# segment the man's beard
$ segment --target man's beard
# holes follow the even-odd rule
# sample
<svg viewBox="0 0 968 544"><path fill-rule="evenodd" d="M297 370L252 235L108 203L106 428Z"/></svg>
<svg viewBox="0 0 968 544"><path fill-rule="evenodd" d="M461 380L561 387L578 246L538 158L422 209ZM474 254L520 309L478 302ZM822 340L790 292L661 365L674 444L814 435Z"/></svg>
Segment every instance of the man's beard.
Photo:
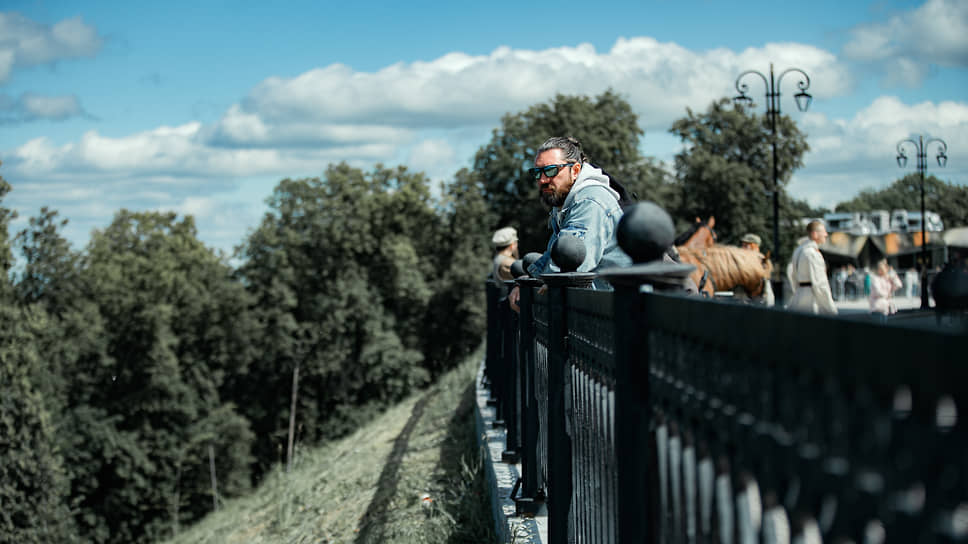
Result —
<svg viewBox="0 0 968 544"><path fill-rule="evenodd" d="M568 194L561 194L554 190L551 192L540 192L540 198L542 202L546 205L550 207L560 207L564 202Z"/></svg>

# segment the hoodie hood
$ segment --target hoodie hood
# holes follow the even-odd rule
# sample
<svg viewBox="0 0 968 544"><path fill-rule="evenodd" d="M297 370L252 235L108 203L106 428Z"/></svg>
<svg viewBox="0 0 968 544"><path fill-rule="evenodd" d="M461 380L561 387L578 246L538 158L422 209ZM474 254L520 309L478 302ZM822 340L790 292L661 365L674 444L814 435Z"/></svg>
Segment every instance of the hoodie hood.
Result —
<svg viewBox="0 0 968 544"><path fill-rule="evenodd" d="M583 163L578 177L571 188L561 208L563 210L571 206L575 198L577 193L585 188L596 185L604 187L613 198L618 201L620 195L609 186L609 178L604 174L602 170L586 162Z"/></svg>

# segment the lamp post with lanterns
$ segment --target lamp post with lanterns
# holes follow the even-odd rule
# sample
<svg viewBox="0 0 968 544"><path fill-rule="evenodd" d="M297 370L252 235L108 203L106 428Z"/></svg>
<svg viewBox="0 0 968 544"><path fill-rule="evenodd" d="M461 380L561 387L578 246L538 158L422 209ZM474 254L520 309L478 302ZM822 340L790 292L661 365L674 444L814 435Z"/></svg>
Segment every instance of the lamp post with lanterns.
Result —
<svg viewBox="0 0 968 544"><path fill-rule="evenodd" d="M926 139L921 135L917 135L915 141L914 137L902 140L897 143L897 163L900 168L904 168L907 162L907 156L904 151L905 144L912 146L916 152L917 161L916 166L919 174L920 188L921 230L921 266L920 283L921 309L928 309L930 305L927 288L926 273L929 261L927 251L925 193L925 174L927 166L926 153L928 146L933 143L937 144L938 150L936 157L939 167L945 167L947 160L947 144L939 138L932 138Z"/></svg>
<svg viewBox="0 0 968 544"><path fill-rule="evenodd" d="M740 74L736 80L735 85L739 94L733 99L735 103L750 106L754 101L748 96L749 86L741 81L747 76L753 74L757 75L763 80L766 90L766 113L770 122L772 137L772 167L773 185L772 189L773 217L773 251L776 260L779 260L780 251L779 234L779 193L777 151L777 120L780 114L780 83L785 75L792 72L798 73L802 78L797 84L799 92L793 96L800 112L806 112L812 100L812 96L805 91L810 85L809 76L802 70L798 68L788 68L776 76L771 62L768 76L756 70L748 70Z"/></svg>

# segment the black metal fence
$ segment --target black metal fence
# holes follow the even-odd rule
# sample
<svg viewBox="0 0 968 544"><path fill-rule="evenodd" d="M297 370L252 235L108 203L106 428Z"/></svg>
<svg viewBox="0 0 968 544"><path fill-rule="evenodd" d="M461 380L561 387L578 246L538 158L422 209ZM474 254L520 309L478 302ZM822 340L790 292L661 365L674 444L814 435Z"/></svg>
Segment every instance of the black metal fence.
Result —
<svg viewBox="0 0 968 544"><path fill-rule="evenodd" d="M614 292L574 287L581 274L551 274L539 280L519 280L521 314L510 312L491 282L488 291L488 346L485 374L509 435L505 461L521 461L522 477L513 494L521 513L544 501L548 508L548 534L550 542L679 543L935 543L968 541L968 336L964 330L929 330L808 315L646 291L638 282L618 281Z"/></svg>

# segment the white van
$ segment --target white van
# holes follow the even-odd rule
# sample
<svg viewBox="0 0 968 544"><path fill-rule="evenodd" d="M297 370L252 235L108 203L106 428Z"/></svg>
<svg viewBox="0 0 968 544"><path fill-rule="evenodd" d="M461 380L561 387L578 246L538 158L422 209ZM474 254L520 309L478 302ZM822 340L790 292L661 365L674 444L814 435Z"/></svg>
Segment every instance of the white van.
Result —
<svg viewBox="0 0 968 544"><path fill-rule="evenodd" d="M904 232L919 232L922 230L921 221L921 214L919 211L897 210L893 210L891 217L891 226L893 230ZM931 232L940 232L944 230L943 222L940 217L936 212L926 211L926 222L924 230Z"/></svg>
<svg viewBox="0 0 968 544"><path fill-rule="evenodd" d="M874 210L868 213L868 218L873 228L872 234L881 235L891 231L890 213L886 210Z"/></svg>
<svg viewBox="0 0 968 544"><path fill-rule="evenodd" d="M891 230L903 232L908 232L908 212L905 210L892 210L890 225L891 226Z"/></svg>
<svg viewBox="0 0 968 544"><path fill-rule="evenodd" d="M857 235L863 235L872 234L874 229L872 224L862 212L836 212L834 213L828 213L824 215L824 221L829 232L845 232Z"/></svg>
<svg viewBox="0 0 968 544"><path fill-rule="evenodd" d="M924 229L929 232L939 232L944 230L942 221L940 217L936 212L926 211L926 223ZM922 230L921 221L921 216L920 212L913 212L908 212L907 222L908 220L908 232L918 232Z"/></svg>

